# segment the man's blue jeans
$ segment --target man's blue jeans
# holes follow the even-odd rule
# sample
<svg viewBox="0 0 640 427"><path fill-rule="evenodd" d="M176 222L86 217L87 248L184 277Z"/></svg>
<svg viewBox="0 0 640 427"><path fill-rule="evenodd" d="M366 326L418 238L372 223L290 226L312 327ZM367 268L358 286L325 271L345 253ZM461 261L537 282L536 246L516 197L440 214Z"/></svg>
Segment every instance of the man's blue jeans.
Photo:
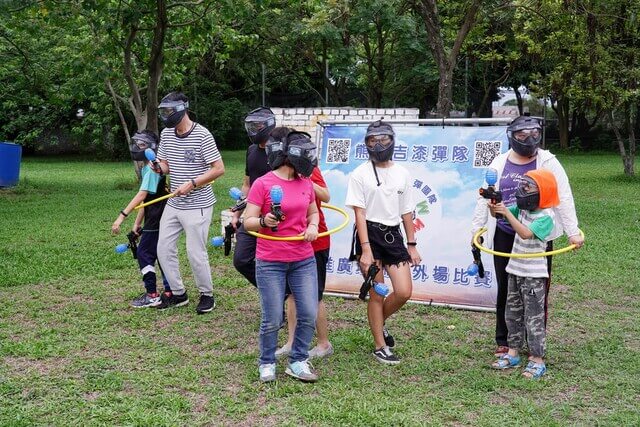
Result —
<svg viewBox="0 0 640 427"><path fill-rule="evenodd" d="M260 351L259 364L270 364L276 362L275 353L278 340L278 333L283 320L283 307L285 296L285 288L288 283L295 302L297 317L297 322L290 357L290 362L302 361L308 359L308 350L314 334L318 303L317 290L317 274L315 256L303 260L294 262L273 262L256 259L256 273L257 285L260 295L262 314L259 339Z"/></svg>

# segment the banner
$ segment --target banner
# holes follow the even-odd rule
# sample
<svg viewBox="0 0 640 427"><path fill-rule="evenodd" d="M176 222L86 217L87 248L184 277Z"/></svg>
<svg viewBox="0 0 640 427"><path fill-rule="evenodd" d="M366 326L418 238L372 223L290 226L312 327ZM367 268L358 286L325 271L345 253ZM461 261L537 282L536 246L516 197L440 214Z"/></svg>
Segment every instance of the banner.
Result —
<svg viewBox="0 0 640 427"><path fill-rule="evenodd" d="M482 259L486 271L484 279L466 274L467 267L474 261L471 254L471 221L480 187L486 187L484 172L495 156L507 149L506 126L421 126L417 124L394 124L396 139L393 161L408 169L413 179L414 198L417 202L414 221L419 252L422 257L422 264L412 268L413 286L412 301L486 310L495 309L497 287L495 282L492 256L482 253ZM331 247L327 273L326 292L357 295L363 279L357 262L349 262L354 220L353 209L344 207L349 175L357 166L368 160L364 137L367 125L337 124L324 127L320 156L320 167L331 194L330 204L344 208L351 216L351 224L339 232L331 235ZM329 228L336 227L342 219L332 211L324 210ZM388 277L384 280L390 284Z"/></svg>

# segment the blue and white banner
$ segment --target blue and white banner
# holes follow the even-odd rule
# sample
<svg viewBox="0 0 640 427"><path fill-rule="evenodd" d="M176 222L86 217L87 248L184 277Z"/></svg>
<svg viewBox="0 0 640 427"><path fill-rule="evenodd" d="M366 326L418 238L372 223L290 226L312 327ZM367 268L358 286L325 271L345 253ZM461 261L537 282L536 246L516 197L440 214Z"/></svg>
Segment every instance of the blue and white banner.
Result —
<svg viewBox="0 0 640 427"><path fill-rule="evenodd" d="M482 258L486 271L484 279L466 274L467 267L473 262L471 251L471 221L480 187L485 186L484 171L494 157L507 149L506 126L420 126L416 124L395 124L396 140L393 160L408 169L413 179L413 189L417 203L414 222L419 253L422 257L422 264L413 268L413 301L486 309L495 309L496 287L492 257L483 252ZM331 235L330 259L327 268L327 292L357 295L363 279L357 263L348 261L351 246L354 216L352 209L344 207L349 174L360 164L369 159L364 143L365 125L338 125L324 126L321 150L320 167L331 194L331 204L344 208L351 214L351 224L339 232ZM342 219L333 212L325 210L329 229L337 226Z"/></svg>

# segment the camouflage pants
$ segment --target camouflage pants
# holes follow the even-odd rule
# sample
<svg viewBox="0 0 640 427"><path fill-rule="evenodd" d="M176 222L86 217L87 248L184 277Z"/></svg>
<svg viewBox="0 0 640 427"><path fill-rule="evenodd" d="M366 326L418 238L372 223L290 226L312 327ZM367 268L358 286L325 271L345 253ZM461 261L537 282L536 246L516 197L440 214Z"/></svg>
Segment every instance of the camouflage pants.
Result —
<svg viewBox="0 0 640 427"><path fill-rule="evenodd" d="M509 273L508 282L508 289L505 316L508 332L508 344L510 348L521 350L526 339L530 354L535 357L544 357L546 344L545 317L545 288L546 278L537 278L521 277Z"/></svg>

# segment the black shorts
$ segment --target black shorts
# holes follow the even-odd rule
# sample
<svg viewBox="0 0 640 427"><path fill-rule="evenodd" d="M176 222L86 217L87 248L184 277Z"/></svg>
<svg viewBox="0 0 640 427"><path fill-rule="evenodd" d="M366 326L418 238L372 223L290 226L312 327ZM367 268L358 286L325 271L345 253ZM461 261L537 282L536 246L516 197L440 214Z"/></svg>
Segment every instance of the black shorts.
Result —
<svg viewBox="0 0 640 427"><path fill-rule="evenodd" d="M400 231L400 226L389 226L375 222L367 221L367 227L369 243L375 260L380 260L383 265L398 265L406 262L410 262L411 258L405 245L403 237ZM354 231L352 245L352 252L349 259L353 261L358 259L362 253L362 248L354 226Z"/></svg>

